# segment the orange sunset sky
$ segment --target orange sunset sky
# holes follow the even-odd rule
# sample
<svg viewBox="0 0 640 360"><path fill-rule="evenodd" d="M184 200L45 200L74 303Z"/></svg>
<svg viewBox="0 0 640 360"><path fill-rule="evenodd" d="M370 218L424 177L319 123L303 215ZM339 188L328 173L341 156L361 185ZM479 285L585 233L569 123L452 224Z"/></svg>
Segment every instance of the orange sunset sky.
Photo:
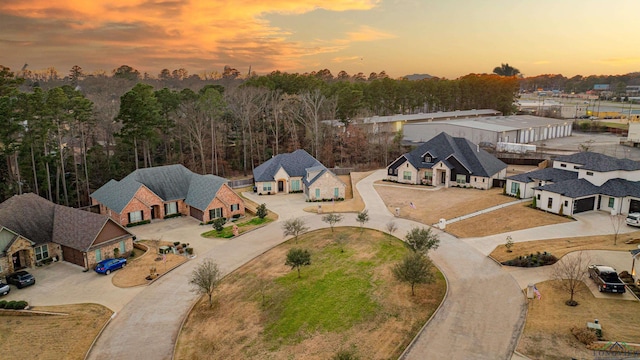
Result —
<svg viewBox="0 0 640 360"><path fill-rule="evenodd" d="M250 67L260 75L276 70L301 73L327 68L335 75L342 69L350 74L386 71L392 78L415 73L426 73L440 77L455 78L471 73L485 73L505 62L519 69L526 76L551 73L564 75L621 74L640 70L640 0L634 0L356 0L247 0L225 1L175 0L0 0L0 64L17 71L26 63L32 71L53 66L63 75L74 65L79 65L87 72L103 70L108 72L124 64L155 76L163 69L185 68L192 74L222 70L226 64L246 73Z"/></svg>

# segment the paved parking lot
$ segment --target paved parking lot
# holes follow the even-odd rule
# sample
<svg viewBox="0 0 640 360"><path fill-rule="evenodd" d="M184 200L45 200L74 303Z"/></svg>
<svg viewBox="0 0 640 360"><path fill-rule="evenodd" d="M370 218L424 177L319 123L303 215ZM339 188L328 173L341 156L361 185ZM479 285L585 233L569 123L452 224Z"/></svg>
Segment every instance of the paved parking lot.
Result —
<svg viewBox="0 0 640 360"><path fill-rule="evenodd" d="M91 271L83 272L83 268L67 262L57 262L27 270L37 279L35 285L21 289L12 286L11 292L2 300L26 300L30 305L39 306L84 303L96 303L101 304L116 312L120 310L145 287L119 288L112 284L111 279L114 274L106 275L101 275Z"/></svg>

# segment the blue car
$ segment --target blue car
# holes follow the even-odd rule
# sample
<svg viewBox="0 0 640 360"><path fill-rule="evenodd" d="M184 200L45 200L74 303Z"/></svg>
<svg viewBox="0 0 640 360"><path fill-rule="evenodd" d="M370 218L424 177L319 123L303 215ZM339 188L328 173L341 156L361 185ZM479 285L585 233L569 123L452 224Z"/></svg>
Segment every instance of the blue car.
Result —
<svg viewBox="0 0 640 360"><path fill-rule="evenodd" d="M97 273L109 275L113 271L122 268L126 266L127 262L126 258L116 258L114 259L107 259L103 260L96 264L95 270Z"/></svg>

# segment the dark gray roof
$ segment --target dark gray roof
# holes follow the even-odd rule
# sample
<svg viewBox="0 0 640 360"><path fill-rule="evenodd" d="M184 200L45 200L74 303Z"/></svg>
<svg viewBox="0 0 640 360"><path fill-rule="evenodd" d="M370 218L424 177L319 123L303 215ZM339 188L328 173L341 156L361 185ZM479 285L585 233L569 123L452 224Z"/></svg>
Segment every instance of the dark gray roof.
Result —
<svg viewBox="0 0 640 360"><path fill-rule="evenodd" d="M574 179L536 187L534 189L546 191L562 195L573 198L577 198L600 193L600 187L594 185L585 179Z"/></svg>
<svg viewBox="0 0 640 360"><path fill-rule="evenodd" d="M93 193L91 197L112 210L120 213L131 200L141 186L145 186L164 201L171 201L184 199L187 204L201 210L205 209L214 198L221 186L227 183L226 179L213 175L205 175L195 174L182 165L176 164L135 170L120 181L111 180Z"/></svg>
<svg viewBox="0 0 640 360"><path fill-rule="evenodd" d="M322 164L303 149L299 149L291 153L286 153L277 155L260 165L253 170L254 181L256 182L273 181L276 173L281 167L286 171L289 176L296 177L304 177L306 174L306 169L319 166L326 169Z"/></svg>
<svg viewBox="0 0 640 360"><path fill-rule="evenodd" d="M542 180L547 182L551 182L555 183L568 180L577 179L578 173L574 171L571 171L554 168L547 168L543 169L537 170L521 174L514 175L506 178L524 183L534 182L532 181L536 180Z"/></svg>
<svg viewBox="0 0 640 360"><path fill-rule="evenodd" d="M33 193L12 196L0 205L0 225L5 227L38 244L53 242L82 251L87 251L106 223L112 220L105 216L77 209L55 204Z"/></svg>
<svg viewBox="0 0 640 360"><path fill-rule="evenodd" d="M624 196L640 197L640 182L629 181L624 179L617 178L609 180L600 186L593 185L587 179L577 179L564 181L556 183L533 188L559 194L573 198L577 198L592 195L603 195L615 197L626 197Z"/></svg>
<svg viewBox="0 0 640 360"><path fill-rule="evenodd" d="M582 165L581 169L590 170L601 172L613 171L617 170L630 171L640 170L640 162L627 159L620 159L602 154L591 152L579 152L571 155L559 156L554 160L565 162L578 164Z"/></svg>
<svg viewBox="0 0 640 360"><path fill-rule="evenodd" d="M507 167L507 165L487 152L465 138L453 137L442 131L441 133L412 151L404 155L415 168L419 169L430 168L439 161L446 161L453 157L458 160L471 174L485 177L489 177L499 172ZM423 156L428 152L435 160L431 163L427 163L423 162Z"/></svg>

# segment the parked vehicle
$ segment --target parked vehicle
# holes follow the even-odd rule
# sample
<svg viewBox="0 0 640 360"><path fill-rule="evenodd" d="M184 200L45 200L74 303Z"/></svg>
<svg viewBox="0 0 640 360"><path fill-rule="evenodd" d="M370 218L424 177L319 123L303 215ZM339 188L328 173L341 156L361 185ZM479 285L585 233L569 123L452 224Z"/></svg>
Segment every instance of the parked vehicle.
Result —
<svg viewBox="0 0 640 360"><path fill-rule="evenodd" d="M8 284L14 285L19 289L23 288L27 286L34 285L36 282L35 278L29 273L27 271L21 270L6 276L6 280Z"/></svg>
<svg viewBox="0 0 640 360"><path fill-rule="evenodd" d="M103 260L96 264L95 271L98 273L107 275L116 270L125 267L128 261L124 258L115 258L113 259L107 259Z"/></svg>
<svg viewBox="0 0 640 360"><path fill-rule="evenodd" d="M0 295L7 295L10 291L10 286L8 284L2 283L0 280Z"/></svg>
<svg viewBox="0 0 640 360"><path fill-rule="evenodd" d="M600 292L624 293L626 290L624 282L620 279L615 269L609 266L599 265L590 265L588 269L589 277L593 279L597 286Z"/></svg>
<svg viewBox="0 0 640 360"><path fill-rule="evenodd" d="M633 213L629 213L626 219L626 221L627 225L631 226L640 227L640 213L635 212Z"/></svg>

